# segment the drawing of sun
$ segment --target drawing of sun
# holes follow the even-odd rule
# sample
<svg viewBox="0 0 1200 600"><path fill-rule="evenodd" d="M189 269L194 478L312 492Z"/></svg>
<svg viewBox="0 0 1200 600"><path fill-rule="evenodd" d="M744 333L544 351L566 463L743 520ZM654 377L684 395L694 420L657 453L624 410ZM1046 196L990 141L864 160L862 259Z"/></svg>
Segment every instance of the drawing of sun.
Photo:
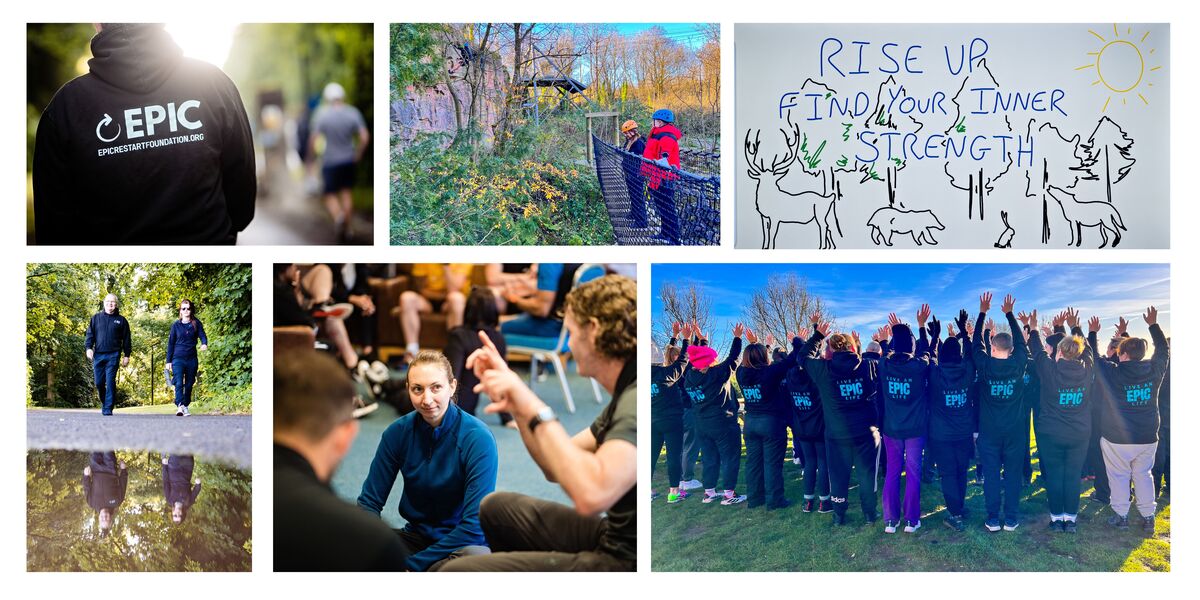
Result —
<svg viewBox="0 0 1200 600"><path fill-rule="evenodd" d="M1105 29L1105 36L1092 29L1087 30L1101 42L1099 50L1087 53L1092 63L1078 67L1074 70L1079 71L1091 69L1095 71L1097 79L1092 82L1092 86L1102 86L1109 91L1100 112L1105 112L1116 95L1124 106L1131 95L1135 96L1148 106L1149 102L1142 92L1142 87L1151 88L1154 84L1149 81L1151 75L1160 70L1162 66L1149 66L1148 62L1153 60L1156 49L1149 45L1150 31L1135 33L1132 26L1127 26L1123 36L1118 26L1114 22L1110 36Z"/></svg>

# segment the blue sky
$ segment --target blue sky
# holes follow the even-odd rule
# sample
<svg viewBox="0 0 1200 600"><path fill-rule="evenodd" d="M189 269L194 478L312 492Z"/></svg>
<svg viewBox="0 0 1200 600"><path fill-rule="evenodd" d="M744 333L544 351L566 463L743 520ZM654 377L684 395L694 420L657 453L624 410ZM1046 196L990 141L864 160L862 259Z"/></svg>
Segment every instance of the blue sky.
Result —
<svg viewBox="0 0 1200 600"><path fill-rule="evenodd" d="M952 320L961 307L976 316L980 294L991 290L995 295L989 315L1001 322L1000 303L1006 293L1012 293L1017 300L1016 311L1037 309L1042 322L1069 305L1079 309L1083 320L1092 315L1099 316L1107 332L1121 315L1130 321L1130 334L1148 336L1147 327L1140 316L1149 304L1159 309L1159 324L1170 336L1170 266L1160 264L933 264L656 264L651 267L652 313L656 333L664 319L660 291L662 283L690 280L703 286L712 300L714 322L724 330L745 317L743 308L755 289L764 285L770 274L792 272L807 279L810 291L820 296L837 320L838 329L859 331L864 337L886 322L888 312L896 312L901 319L911 323L920 304L927 301L943 324Z"/></svg>
<svg viewBox="0 0 1200 600"><path fill-rule="evenodd" d="M642 31L655 26L663 27L667 36L682 43L688 48L697 49L703 45L705 38L701 33L698 24L692 23L613 23L617 31L626 36L632 36Z"/></svg>

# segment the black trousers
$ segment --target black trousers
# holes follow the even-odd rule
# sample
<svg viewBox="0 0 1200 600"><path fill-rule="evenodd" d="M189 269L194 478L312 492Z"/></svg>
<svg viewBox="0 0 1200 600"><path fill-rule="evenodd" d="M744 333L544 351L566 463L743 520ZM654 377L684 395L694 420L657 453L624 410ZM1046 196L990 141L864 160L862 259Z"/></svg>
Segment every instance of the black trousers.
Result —
<svg viewBox="0 0 1200 600"><path fill-rule="evenodd" d="M1101 425L1099 416L1102 411L1095 411L1092 424L1091 436L1089 442L1086 462L1089 474L1095 477L1094 484L1095 494L1099 500L1107 503L1111 497L1111 491L1108 479L1107 472L1100 446L1100 437Z"/></svg>
<svg viewBox="0 0 1200 600"><path fill-rule="evenodd" d="M786 447L786 426L783 420L776 415L760 413L746 413L744 434L747 463L747 505L752 508L766 503L771 507L783 507L786 502L783 489L783 459Z"/></svg>
<svg viewBox="0 0 1200 600"><path fill-rule="evenodd" d="M713 421L700 421L697 426L701 448L703 475L703 482L705 489L717 489L720 483L724 483L724 489L735 490L740 467L741 447L741 434L736 416Z"/></svg>
<svg viewBox="0 0 1200 600"><path fill-rule="evenodd" d="M676 419L651 420L651 440L652 460L651 477L653 475L665 442L668 479L668 485L675 488L681 480L682 462L681 454L683 443L683 423L681 417Z"/></svg>
<svg viewBox="0 0 1200 600"><path fill-rule="evenodd" d="M1170 439L1170 429L1159 428L1159 442L1156 451L1154 466L1152 470L1152 474L1156 496L1161 494L1163 487L1170 488L1170 453L1169 449Z"/></svg>
<svg viewBox="0 0 1200 600"><path fill-rule="evenodd" d="M852 469L856 467L860 505L864 515L874 518L877 514L877 491L875 487L875 479L878 449L871 434L860 438L846 440L838 439L826 439L826 446L829 471L830 493L836 515L845 515L847 508L847 499Z"/></svg>
<svg viewBox="0 0 1200 600"><path fill-rule="evenodd" d="M695 467L700 455L700 447L694 413L692 409L685 409L683 419L683 443L681 452L682 456L682 480L690 481L695 479Z"/></svg>
<svg viewBox="0 0 1200 600"><path fill-rule="evenodd" d="M1038 440L1040 464L1051 515L1060 515L1065 514L1076 515L1079 511L1081 483L1079 475L1087 456L1088 442L1086 438L1073 440L1051 435L1038 435Z"/></svg>
<svg viewBox="0 0 1200 600"><path fill-rule="evenodd" d="M1016 519L1020 516L1019 505L1023 476L1023 466L1027 445L1027 435L1023 431L999 436L987 436L981 435L978 441L985 478L984 484L985 502L988 518L1000 518L1002 509L1004 517ZM1002 483L1000 474L1003 467L1005 476Z"/></svg>
<svg viewBox="0 0 1200 600"><path fill-rule="evenodd" d="M974 442L971 437L959 440L931 440L928 449L936 463L940 481L940 485L945 501L948 513L959 517L963 516L968 472L974 450Z"/></svg>
<svg viewBox="0 0 1200 600"><path fill-rule="evenodd" d="M409 555L418 554L433 545L436 541L417 532L400 529L393 529L405 547ZM444 558L428 566L429 571L439 571L450 561L467 556L487 555L491 553L488 546L466 546L451 552Z"/></svg>
<svg viewBox="0 0 1200 600"><path fill-rule="evenodd" d="M480 506L480 521L492 553L487 555L467 556L437 564L444 571L494 571L503 572L524 571L528 572L565 571L636 571L636 561L621 559L597 548L607 523L599 517L581 516L571 507L514 493L496 492L485 497Z"/></svg>
<svg viewBox="0 0 1200 600"><path fill-rule="evenodd" d="M830 496L830 486L826 444L825 440L798 440L793 438L794 446L798 445L804 459L803 472L803 494L807 498L817 495L823 498Z"/></svg>

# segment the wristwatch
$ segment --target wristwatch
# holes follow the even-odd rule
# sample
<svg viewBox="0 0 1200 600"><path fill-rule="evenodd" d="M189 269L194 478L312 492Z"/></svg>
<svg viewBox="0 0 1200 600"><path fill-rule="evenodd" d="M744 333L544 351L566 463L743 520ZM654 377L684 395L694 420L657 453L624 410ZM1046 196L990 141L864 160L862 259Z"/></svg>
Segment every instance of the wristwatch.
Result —
<svg viewBox="0 0 1200 600"><path fill-rule="evenodd" d="M548 405L542 407L531 419L528 426L530 433L533 433L540 424L551 421L557 421L558 419L552 408Z"/></svg>

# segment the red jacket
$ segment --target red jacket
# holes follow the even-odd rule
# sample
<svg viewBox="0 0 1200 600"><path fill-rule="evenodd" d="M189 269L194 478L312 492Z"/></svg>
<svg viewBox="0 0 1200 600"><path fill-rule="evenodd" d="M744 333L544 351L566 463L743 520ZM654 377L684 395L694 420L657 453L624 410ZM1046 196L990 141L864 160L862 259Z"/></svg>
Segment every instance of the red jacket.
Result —
<svg viewBox="0 0 1200 600"><path fill-rule="evenodd" d="M683 133L671 123L660 127L653 128L647 137L645 150L643 157L651 161L659 161L665 153L669 165L676 169L680 168L679 146L678 142ZM664 180L675 180L678 176L656 165L642 163L642 174L648 178L648 184L651 189L657 189Z"/></svg>

